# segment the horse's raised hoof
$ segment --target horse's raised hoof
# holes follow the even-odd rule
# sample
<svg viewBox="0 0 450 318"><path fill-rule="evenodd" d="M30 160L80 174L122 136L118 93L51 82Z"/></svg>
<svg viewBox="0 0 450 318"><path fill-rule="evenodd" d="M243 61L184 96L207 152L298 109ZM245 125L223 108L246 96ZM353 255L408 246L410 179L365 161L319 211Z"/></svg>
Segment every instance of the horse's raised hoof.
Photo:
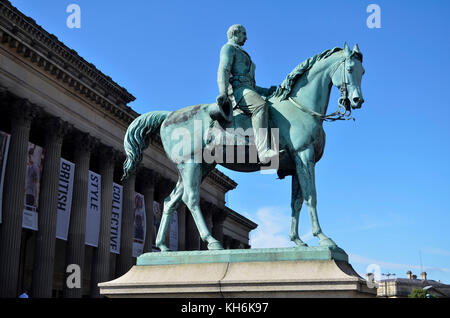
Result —
<svg viewBox="0 0 450 318"><path fill-rule="evenodd" d="M332 239L328 238L324 238L319 241L319 246L328 247L337 247L337 245Z"/></svg>
<svg viewBox="0 0 450 318"><path fill-rule="evenodd" d="M223 250L223 247L219 241L215 241L217 242L212 242L207 245L208 250Z"/></svg>

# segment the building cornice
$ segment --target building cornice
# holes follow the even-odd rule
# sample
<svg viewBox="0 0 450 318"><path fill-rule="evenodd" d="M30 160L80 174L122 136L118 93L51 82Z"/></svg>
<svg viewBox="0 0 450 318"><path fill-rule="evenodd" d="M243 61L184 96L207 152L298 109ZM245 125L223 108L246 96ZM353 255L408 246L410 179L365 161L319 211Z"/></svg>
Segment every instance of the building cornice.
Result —
<svg viewBox="0 0 450 318"><path fill-rule="evenodd" d="M130 123L139 115L125 104L136 99L108 76L99 71L93 64L87 62L74 51L59 41L57 37L47 32L32 19L26 16L5 0L0 0L0 39L2 46L21 55L66 85L74 89L94 102L123 122Z"/></svg>
<svg viewBox="0 0 450 318"><path fill-rule="evenodd" d="M93 64L86 61L74 50L69 48L54 35L47 32L31 18L26 16L6 0L0 0L0 45L6 50L23 57L58 81L63 85L74 90L99 106L114 117L127 126L140 115L126 104L136 99L127 90L116 83L108 76L99 71ZM220 187L226 192L235 188L238 184L215 168L207 178ZM159 151L164 152L159 134L152 144L157 147Z"/></svg>
<svg viewBox="0 0 450 318"><path fill-rule="evenodd" d="M211 173L207 177L215 183L219 185L223 188L225 192L235 189L237 187L237 183L233 180L221 172L217 169L215 169L211 171Z"/></svg>
<svg viewBox="0 0 450 318"><path fill-rule="evenodd" d="M236 222L244 225L251 230L253 230L257 228L258 224L239 214L230 208L228 207L226 207L227 217L228 217Z"/></svg>

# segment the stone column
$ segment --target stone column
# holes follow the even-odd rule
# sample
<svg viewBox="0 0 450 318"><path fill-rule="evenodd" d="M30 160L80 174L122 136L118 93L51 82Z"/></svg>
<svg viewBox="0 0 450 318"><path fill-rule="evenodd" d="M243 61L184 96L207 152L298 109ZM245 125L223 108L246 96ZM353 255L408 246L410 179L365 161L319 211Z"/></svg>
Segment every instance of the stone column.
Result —
<svg viewBox="0 0 450 318"><path fill-rule="evenodd" d="M189 250L199 250L200 248L200 239L199 232L196 226L195 222L189 209L186 207L185 211L186 215L186 249Z"/></svg>
<svg viewBox="0 0 450 318"><path fill-rule="evenodd" d="M178 214L178 251L182 251L186 250L186 213L189 213L184 203L181 202L178 209L177 208Z"/></svg>
<svg viewBox="0 0 450 318"><path fill-rule="evenodd" d="M231 238L229 236L225 235L223 235L223 245L224 249L230 249L231 247Z"/></svg>
<svg viewBox="0 0 450 318"><path fill-rule="evenodd" d="M227 216L226 210L220 208L216 206L214 210L213 217L213 226L212 233L213 237L223 244L224 244L223 231L223 225L225 220Z"/></svg>
<svg viewBox="0 0 450 318"><path fill-rule="evenodd" d="M101 176L101 216L98 247L94 248L93 255L91 278L91 286L90 293L91 297L97 298L102 297L99 292L98 283L108 281L109 277L110 249L111 222L112 212L112 197L114 170L114 166L118 152L111 147L103 145L97 148L101 162L99 166L99 173Z"/></svg>
<svg viewBox="0 0 450 318"><path fill-rule="evenodd" d="M145 168L141 168L138 172L139 177L141 177L141 186L144 197L146 214L146 232L144 248L144 253L152 252L153 240L153 236L156 235L153 228L154 224L154 220L153 205L155 188L158 181L161 177L158 173L152 170Z"/></svg>
<svg viewBox="0 0 450 318"><path fill-rule="evenodd" d="M71 264L77 264L80 268L81 282L83 281L83 274L85 250L86 210L88 191L88 175L91 152L97 141L87 133L75 132L71 141L73 143L74 155L73 159L75 166L74 183L73 190L72 203L67 244L66 249L66 267ZM63 285L63 297L68 298L79 298L82 296L83 284L81 283L81 288L68 288L65 277Z"/></svg>
<svg viewBox="0 0 450 318"><path fill-rule="evenodd" d="M31 293L33 298L52 298L53 277L55 257L56 233L57 208L58 200L58 191L60 171L61 150L64 136L69 130L69 124L59 118L51 117L46 117L41 120L43 128L45 131L45 158L43 164L42 179L40 187L39 202L38 230L35 243Z"/></svg>
<svg viewBox="0 0 450 318"><path fill-rule="evenodd" d="M231 240L231 244L230 248L233 249L238 249L240 244L240 242L236 239L232 238Z"/></svg>
<svg viewBox="0 0 450 318"><path fill-rule="evenodd" d="M121 238L121 242L120 253L118 256L116 270L116 276L121 276L127 272L132 266L132 241L133 235L134 213L135 187L135 182L136 176L133 172L123 183L123 204L122 217Z"/></svg>
<svg viewBox="0 0 450 318"><path fill-rule="evenodd" d="M8 158L5 173L3 195L2 223L0 226L0 298L8 298L17 297L17 289L20 258L20 251L23 215L25 188L25 183L27 167L27 154L29 135L31 123L37 114L37 108L33 106L26 100L14 100L7 104L7 100L2 104L2 108L6 108L11 118L11 135Z"/></svg>

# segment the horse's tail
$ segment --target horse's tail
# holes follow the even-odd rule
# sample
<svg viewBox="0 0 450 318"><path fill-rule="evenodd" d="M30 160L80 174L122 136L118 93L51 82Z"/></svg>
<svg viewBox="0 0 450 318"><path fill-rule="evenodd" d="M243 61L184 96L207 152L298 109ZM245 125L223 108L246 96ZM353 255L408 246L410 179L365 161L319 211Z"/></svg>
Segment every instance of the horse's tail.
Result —
<svg viewBox="0 0 450 318"><path fill-rule="evenodd" d="M127 157L124 163L122 180L127 179L129 175L136 171L137 165L141 162L143 151L149 146L151 136L158 131L162 123L171 111L154 111L143 114L138 117L129 125L124 138L124 147Z"/></svg>

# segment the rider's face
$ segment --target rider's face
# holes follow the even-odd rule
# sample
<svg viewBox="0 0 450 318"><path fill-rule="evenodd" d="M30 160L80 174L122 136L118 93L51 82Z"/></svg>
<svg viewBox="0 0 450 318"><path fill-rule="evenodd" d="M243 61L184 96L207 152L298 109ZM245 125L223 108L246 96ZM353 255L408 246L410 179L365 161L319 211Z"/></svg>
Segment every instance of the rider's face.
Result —
<svg viewBox="0 0 450 318"><path fill-rule="evenodd" d="M247 39L246 30L244 29L240 29L235 36L236 38L236 43L241 46L244 45L244 44Z"/></svg>

